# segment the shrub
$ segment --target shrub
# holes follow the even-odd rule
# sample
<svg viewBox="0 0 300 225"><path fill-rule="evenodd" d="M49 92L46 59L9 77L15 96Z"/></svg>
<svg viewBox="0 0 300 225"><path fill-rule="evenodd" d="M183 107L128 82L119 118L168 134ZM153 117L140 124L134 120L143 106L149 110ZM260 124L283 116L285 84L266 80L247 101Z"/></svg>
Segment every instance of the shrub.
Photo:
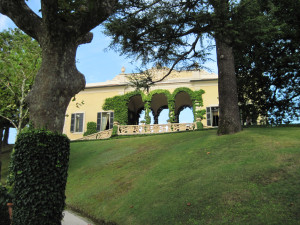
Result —
<svg viewBox="0 0 300 225"><path fill-rule="evenodd" d="M203 125L202 122L196 122L197 126L197 130L199 130L203 129Z"/></svg>
<svg viewBox="0 0 300 225"><path fill-rule="evenodd" d="M12 158L12 170L14 181L13 192L15 196L13 214L13 225L20 225L28 224L32 225L56 225L60 224L63 217L62 213L65 206L65 189L66 183L70 149L70 141L66 136L48 131L42 130L29 130L19 135L15 147L15 151Z"/></svg>
<svg viewBox="0 0 300 225"><path fill-rule="evenodd" d="M87 125L87 130L88 131L84 132L83 136L86 136L92 134L97 133L97 124L94 122L88 122Z"/></svg>
<svg viewBox="0 0 300 225"><path fill-rule="evenodd" d="M116 125L113 126L112 137L114 137L118 135L118 126Z"/></svg>

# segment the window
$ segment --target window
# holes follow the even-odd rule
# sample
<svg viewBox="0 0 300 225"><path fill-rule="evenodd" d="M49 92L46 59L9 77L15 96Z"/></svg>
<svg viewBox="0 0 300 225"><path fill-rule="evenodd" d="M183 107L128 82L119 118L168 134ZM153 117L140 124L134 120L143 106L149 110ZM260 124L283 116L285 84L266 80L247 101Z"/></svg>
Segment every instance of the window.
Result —
<svg viewBox="0 0 300 225"><path fill-rule="evenodd" d="M101 131L111 129L113 128L114 113L112 112L98 112L97 115L97 131Z"/></svg>
<svg viewBox="0 0 300 225"><path fill-rule="evenodd" d="M83 132L83 113L73 113L75 114L71 114L71 126L70 130L72 133L75 132Z"/></svg>
<svg viewBox="0 0 300 225"><path fill-rule="evenodd" d="M218 126L219 114L219 107L207 107L206 110L207 126Z"/></svg>

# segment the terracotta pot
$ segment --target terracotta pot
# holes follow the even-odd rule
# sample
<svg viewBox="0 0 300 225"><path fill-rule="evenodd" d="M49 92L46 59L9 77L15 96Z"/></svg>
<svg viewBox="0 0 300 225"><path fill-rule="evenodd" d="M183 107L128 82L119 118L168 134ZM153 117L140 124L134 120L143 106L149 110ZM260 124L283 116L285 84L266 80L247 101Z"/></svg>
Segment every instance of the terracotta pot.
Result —
<svg viewBox="0 0 300 225"><path fill-rule="evenodd" d="M12 215L13 211L12 213L13 207L13 203L7 203L9 214L10 219L11 221L11 225L12 223Z"/></svg>

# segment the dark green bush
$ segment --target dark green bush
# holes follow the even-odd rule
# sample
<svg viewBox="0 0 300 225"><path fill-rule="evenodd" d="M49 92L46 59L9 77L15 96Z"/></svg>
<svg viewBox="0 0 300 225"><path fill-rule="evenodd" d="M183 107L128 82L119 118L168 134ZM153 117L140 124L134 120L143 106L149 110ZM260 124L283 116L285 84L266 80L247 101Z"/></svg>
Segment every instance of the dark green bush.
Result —
<svg viewBox="0 0 300 225"><path fill-rule="evenodd" d="M12 196L8 193L7 189L0 184L0 224L3 225L10 225L10 221L9 216L7 204L8 202L12 202Z"/></svg>
<svg viewBox="0 0 300 225"><path fill-rule="evenodd" d="M97 133L97 124L94 122L88 122L87 125L87 130L88 131L84 132L83 136L86 136L92 134Z"/></svg>
<svg viewBox="0 0 300 225"><path fill-rule="evenodd" d="M118 135L118 126L116 125L113 126L112 137L114 137Z"/></svg>
<svg viewBox="0 0 300 225"><path fill-rule="evenodd" d="M199 130L203 129L203 125L202 122L196 122L197 126L197 130Z"/></svg>
<svg viewBox="0 0 300 225"><path fill-rule="evenodd" d="M66 136L48 131L42 130L29 130L19 135L15 147L15 151L12 158L12 169L14 180L13 192L15 196L13 214L13 225L19 225L29 224L32 225L60 225L65 205L65 189L66 183L70 149L70 141Z"/></svg>

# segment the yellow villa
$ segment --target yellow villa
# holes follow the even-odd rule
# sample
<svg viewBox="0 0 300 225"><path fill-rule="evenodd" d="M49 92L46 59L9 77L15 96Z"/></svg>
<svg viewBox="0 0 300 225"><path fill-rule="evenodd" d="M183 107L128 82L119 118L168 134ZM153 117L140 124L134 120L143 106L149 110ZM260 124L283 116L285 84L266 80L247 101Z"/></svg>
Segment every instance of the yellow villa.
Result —
<svg viewBox="0 0 300 225"><path fill-rule="evenodd" d="M174 71L166 78L162 81L155 83L147 92L143 91L136 91L134 87L130 86L129 77L137 74L125 74L125 68L122 68L121 73L111 80L104 82L87 84L84 90L77 94L74 99L70 103L67 109L64 127L64 133L72 140L83 138L84 131L87 131L87 123L92 122L96 123L98 134L92 136L88 139L104 138L110 136L114 125L119 127L117 131L119 135L125 134L144 133L150 132L155 133L194 129L201 120L203 127L214 127L218 126L218 78L217 74L207 72L203 70L185 71ZM186 107L193 109L193 124L179 124L179 114ZM159 80L168 72L168 68L159 68L155 67L147 71L152 74L153 80ZM164 125L158 125L158 117L163 109L169 109L169 123ZM139 125L139 116L144 109L145 115L145 121L146 125ZM152 112L154 119L154 124L150 126L149 112Z"/></svg>

